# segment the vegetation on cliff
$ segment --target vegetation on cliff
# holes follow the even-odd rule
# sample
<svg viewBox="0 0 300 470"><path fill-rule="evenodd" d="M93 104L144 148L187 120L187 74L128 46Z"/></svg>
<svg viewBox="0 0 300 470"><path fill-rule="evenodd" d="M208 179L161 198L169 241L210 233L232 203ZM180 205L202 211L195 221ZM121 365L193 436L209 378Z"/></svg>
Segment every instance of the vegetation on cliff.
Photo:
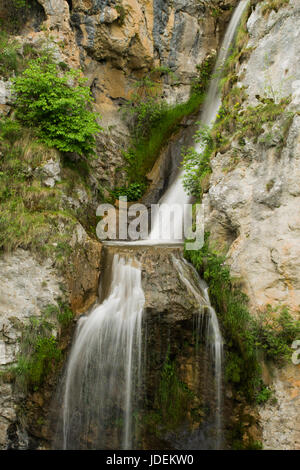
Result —
<svg viewBox="0 0 300 470"><path fill-rule="evenodd" d="M171 136L178 130L183 118L192 114L197 111L203 102L205 97L205 93L212 71L215 59L214 55L207 58L198 68L198 76L194 81L192 85L190 98L187 102L178 104L173 106L168 105L162 96L161 81L160 75L169 75L173 81L175 76L167 69L161 68L155 69L145 78L137 82L136 86L136 90L133 94L131 99L126 105L124 109L124 115L131 129L132 139L132 145L124 155L128 163L127 174L128 172L128 190L125 188L119 188L116 193L129 196L130 200L138 200L147 184L146 177L147 173L151 170L161 150ZM137 192L132 191L133 185L139 190Z"/></svg>
<svg viewBox="0 0 300 470"><path fill-rule="evenodd" d="M49 147L53 147L63 152L74 152L80 155L88 156L94 153L95 143L95 134L101 130L97 122L97 116L86 108L92 101L90 89L84 85L86 79L82 77L80 71L73 70L67 71L63 75L57 64L48 63L48 58L42 57L30 62L21 75L15 79L13 90L16 96L15 102L16 118L22 123L35 131L40 141Z"/></svg>
<svg viewBox="0 0 300 470"><path fill-rule="evenodd" d="M266 359L276 361L279 365L291 357L292 353L291 344L300 334L300 321L295 321L285 306L268 306L266 311L260 312L257 318L250 314L248 307L248 299L239 286L238 282L233 279L230 274L230 268L225 263L226 258L218 253L214 247L209 244L209 233L206 233L204 246L198 251L185 251L185 256L195 267L208 284L210 297L220 319L226 343L226 379L232 383L251 401L255 399L259 402L269 397L261 378L260 352Z"/></svg>

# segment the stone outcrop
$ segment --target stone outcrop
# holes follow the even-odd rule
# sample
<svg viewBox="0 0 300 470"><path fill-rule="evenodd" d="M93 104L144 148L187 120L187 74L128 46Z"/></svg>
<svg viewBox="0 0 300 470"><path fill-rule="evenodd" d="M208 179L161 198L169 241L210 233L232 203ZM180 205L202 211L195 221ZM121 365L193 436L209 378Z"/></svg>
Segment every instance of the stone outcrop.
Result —
<svg viewBox="0 0 300 470"><path fill-rule="evenodd" d="M29 252L19 249L15 253L0 257L0 369L2 373L15 363L19 348L19 343L23 329L31 317L40 318L44 315L45 309L50 305L57 305L57 298L65 298L62 290L63 280L52 267L50 259L43 263L38 262ZM24 396L15 393L14 386L1 375L0 380L0 449L6 448L9 442L9 428L17 420L17 409L20 400ZM56 335L58 332L58 325L56 324Z"/></svg>
<svg viewBox="0 0 300 470"><path fill-rule="evenodd" d="M266 403L260 410L260 417L263 424L263 439L264 449L269 450L279 449L286 450L300 450L300 444L299 406L300 367L291 364L280 370L273 370L272 385L274 392L274 396L270 403Z"/></svg>
<svg viewBox="0 0 300 470"><path fill-rule="evenodd" d="M227 261L231 269L231 274L239 279L249 297L252 310L256 312L268 305L288 305L296 317L299 311L300 299L299 274L300 270L299 219L300 190L299 181L300 149L300 120L299 115L300 71L297 61L299 54L300 8L299 1L291 0L288 5L283 5L276 13L273 9L263 16L262 11L267 2L259 2L247 20L249 39L247 48L248 59L236 64L237 87L245 87L246 98L242 105L244 110L249 106L257 106L262 99L270 98L277 102L290 95L291 101L286 110L274 123L264 125L264 132L258 136L244 138L242 144L234 139L222 153L217 153L211 161L212 171L209 191L204 196L206 227L211 233L211 240L227 252ZM267 448L280 449L299 449L299 432L295 421L300 402L300 385L296 378L300 368L291 364L289 368L275 374L273 385L278 402L276 406L268 405L261 413L263 429L263 443ZM288 125L286 113L291 113Z"/></svg>
<svg viewBox="0 0 300 470"><path fill-rule="evenodd" d="M228 258L231 268L232 274L243 279L253 307L262 308L268 303L272 304L280 302L285 303L296 310L300 304L299 263L299 228L298 211L300 190L299 183L299 131L300 121L297 112L299 108L300 71L295 60L297 54L299 28L294 26L300 22L299 3L291 1L289 6L281 8L276 14L273 10L267 18L261 16L261 4L259 4L249 18L247 25L250 38L247 47L253 48L248 61L243 62L238 71L238 86L244 86L247 94L243 107L256 106L259 102L256 97L268 97L278 100L290 95L292 99L287 111L296 113L290 125L286 136L284 136L283 121L276 122L271 129L267 127L256 143L254 139L247 139L243 148L236 142L232 142L231 147L226 153L219 153L211 160L213 170L209 192L204 199L206 205L207 225L219 240L229 247ZM285 42L292 40L292 48Z"/></svg>
<svg viewBox="0 0 300 470"><path fill-rule="evenodd" d="M73 249L72 258L72 265L68 271L67 276L67 281L70 294L70 302L72 310L76 315L86 311L94 304L98 296L98 291L100 271L101 245L98 241L91 239L79 224L74 232L71 245Z"/></svg>
<svg viewBox="0 0 300 470"><path fill-rule="evenodd" d="M139 0L74 0L70 2L63 0L38 0L44 9L46 17L44 24L51 32L54 43L59 44L63 39L65 47L59 52L65 60L72 65L78 60L78 50L80 54L80 61L88 78L105 125L121 125L116 110L123 100L128 98L132 92L135 81L153 68L162 67L167 68L174 74L174 79L166 78L164 85L164 93L170 103L187 100L192 80L197 74L196 66L201 63L208 53L217 49L226 24L230 17L231 8L236 4L237 0L230 0L217 5L212 2L200 2L196 0L181 1ZM217 6L218 15L211 14ZM35 33L36 36L44 33ZM73 48L69 47L73 42Z"/></svg>
<svg viewBox="0 0 300 470"><path fill-rule="evenodd" d="M112 264L112 257L116 253L125 257L133 257L140 263L142 271L142 284L145 295L145 309L148 317L152 319L158 315L162 315L162 321L170 325L185 320L191 320L194 316L199 314L199 301L194 294L192 288L188 288L184 281L184 277L190 280L192 286L197 291L195 275L192 267L182 262L179 266L178 260L182 259L182 248L163 247L135 246L131 248L127 246L121 247L105 246L101 262L102 272L106 277L101 279L102 287L101 296L106 297L110 284L110 268ZM203 306L205 306L205 301L202 297Z"/></svg>

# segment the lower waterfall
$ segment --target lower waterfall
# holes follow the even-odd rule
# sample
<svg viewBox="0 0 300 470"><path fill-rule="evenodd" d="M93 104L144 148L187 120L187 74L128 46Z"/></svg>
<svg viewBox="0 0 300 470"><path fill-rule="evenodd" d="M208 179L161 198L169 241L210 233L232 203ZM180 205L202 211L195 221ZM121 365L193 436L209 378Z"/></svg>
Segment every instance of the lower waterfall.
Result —
<svg viewBox="0 0 300 470"><path fill-rule="evenodd" d="M215 410L215 448L220 449L222 445L222 378L223 356L223 340L216 312L211 304L208 292L208 285L199 276L197 272L184 258L180 259L173 257L173 261L177 267L180 276L187 289L191 291L199 303L199 315L196 328L198 337L203 336L206 344L209 349L210 355L214 368L215 394L216 399ZM195 287L187 275L185 274L184 265L188 265L193 271L197 283ZM202 305L202 297L206 301L205 310L208 313L206 322L205 317L204 309Z"/></svg>
<svg viewBox="0 0 300 470"><path fill-rule="evenodd" d="M61 411L53 447L57 449L131 449L140 448L138 422L137 417L143 413L144 386L143 366L147 351L143 314L145 303L145 296L142 286L142 267L134 257L114 253L110 279L104 279L103 283L109 282L110 287L101 304L96 306L87 316L82 316L78 321L77 328L61 385L58 400ZM199 306L194 321L195 335L205 343L213 370L214 391L206 390L215 405L210 417L209 438L203 436L201 429L188 444L194 449L203 446L207 440L213 448L222 448L222 359L223 343L215 311L210 303L206 286L192 266L180 255L171 254L171 260L178 277ZM190 440L185 435L184 442ZM175 449L177 444L174 438Z"/></svg>
<svg viewBox="0 0 300 470"><path fill-rule="evenodd" d="M104 449L114 443L116 448L131 449L133 445L134 427L133 410L136 410L141 374L142 328L142 315L145 298L141 285L141 269L116 254L113 259L111 284L108 297L87 316L80 318L69 359L63 384L62 401L63 410L61 428L59 433L63 443L63 449Z"/></svg>

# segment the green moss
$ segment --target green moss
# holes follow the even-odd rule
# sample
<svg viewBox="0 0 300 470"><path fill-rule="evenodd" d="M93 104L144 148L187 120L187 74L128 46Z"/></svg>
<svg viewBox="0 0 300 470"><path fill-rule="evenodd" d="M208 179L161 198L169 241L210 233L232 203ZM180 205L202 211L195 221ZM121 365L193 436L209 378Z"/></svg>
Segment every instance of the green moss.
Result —
<svg viewBox="0 0 300 470"><path fill-rule="evenodd" d="M37 390L51 371L55 370L62 357L62 353L58 346L58 341L52 334L53 324L45 319L39 319L31 316L29 324L24 329L21 340L20 347L20 351L16 366L12 367L12 372L14 373L17 385L24 389L33 390Z"/></svg>

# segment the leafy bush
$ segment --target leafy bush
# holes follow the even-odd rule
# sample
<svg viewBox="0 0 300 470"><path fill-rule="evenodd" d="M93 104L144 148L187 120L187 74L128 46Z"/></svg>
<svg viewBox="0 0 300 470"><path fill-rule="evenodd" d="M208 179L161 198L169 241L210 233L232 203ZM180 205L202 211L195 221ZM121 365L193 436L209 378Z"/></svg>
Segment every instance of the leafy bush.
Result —
<svg viewBox="0 0 300 470"><path fill-rule="evenodd" d="M210 79L212 74L216 59L216 55L214 54L210 54L212 55L207 56L205 60L201 64L197 65L198 76L194 80L192 84L192 94L201 94L205 93L209 84Z"/></svg>
<svg viewBox="0 0 300 470"><path fill-rule="evenodd" d="M272 395L272 391L267 387L263 386L259 393L258 393L256 397L256 401L258 404L262 404L267 402L270 398Z"/></svg>
<svg viewBox="0 0 300 470"><path fill-rule="evenodd" d="M167 108L166 103L162 100L160 92L161 91L159 83L152 80L151 75L156 72L153 70L149 75L138 81L135 85L136 90L132 95L130 100L123 106L123 114L128 121L132 134L135 139L144 138L148 136L152 127L161 119L163 113Z"/></svg>
<svg viewBox="0 0 300 470"><path fill-rule="evenodd" d="M268 305L266 311L260 312L256 319L252 321L252 332L256 340L256 345L260 350L264 351L265 355L268 359L273 359L278 361L282 361L291 357L291 345L295 339L300 338L300 320L296 321L291 315L287 307L283 306L274 308L270 305Z"/></svg>
<svg viewBox="0 0 300 470"><path fill-rule="evenodd" d="M132 183L127 187L116 188L113 192L113 196L117 199L121 196L126 196L128 202L134 201L138 201L142 196L145 190L146 184L137 182L136 183Z"/></svg>
<svg viewBox="0 0 300 470"><path fill-rule="evenodd" d="M97 123L95 114L87 109L87 105L91 104L92 100L90 90L84 85L85 79L81 78L79 71L71 70L62 75L57 64L49 64L42 57L30 62L28 68L14 81L14 91L16 95L16 116L19 121L36 131L40 141L50 147L54 147L63 152L74 152L88 156L94 153L95 143L94 135L102 129Z"/></svg>
<svg viewBox="0 0 300 470"><path fill-rule="evenodd" d="M202 183L205 176L211 173L210 159L213 149L213 141L209 129L206 127L202 126L196 133L194 137L195 142L202 144L199 152L198 153L194 147L192 147L183 152L183 158L184 174L183 185L187 193L194 196L201 196L203 191Z"/></svg>

